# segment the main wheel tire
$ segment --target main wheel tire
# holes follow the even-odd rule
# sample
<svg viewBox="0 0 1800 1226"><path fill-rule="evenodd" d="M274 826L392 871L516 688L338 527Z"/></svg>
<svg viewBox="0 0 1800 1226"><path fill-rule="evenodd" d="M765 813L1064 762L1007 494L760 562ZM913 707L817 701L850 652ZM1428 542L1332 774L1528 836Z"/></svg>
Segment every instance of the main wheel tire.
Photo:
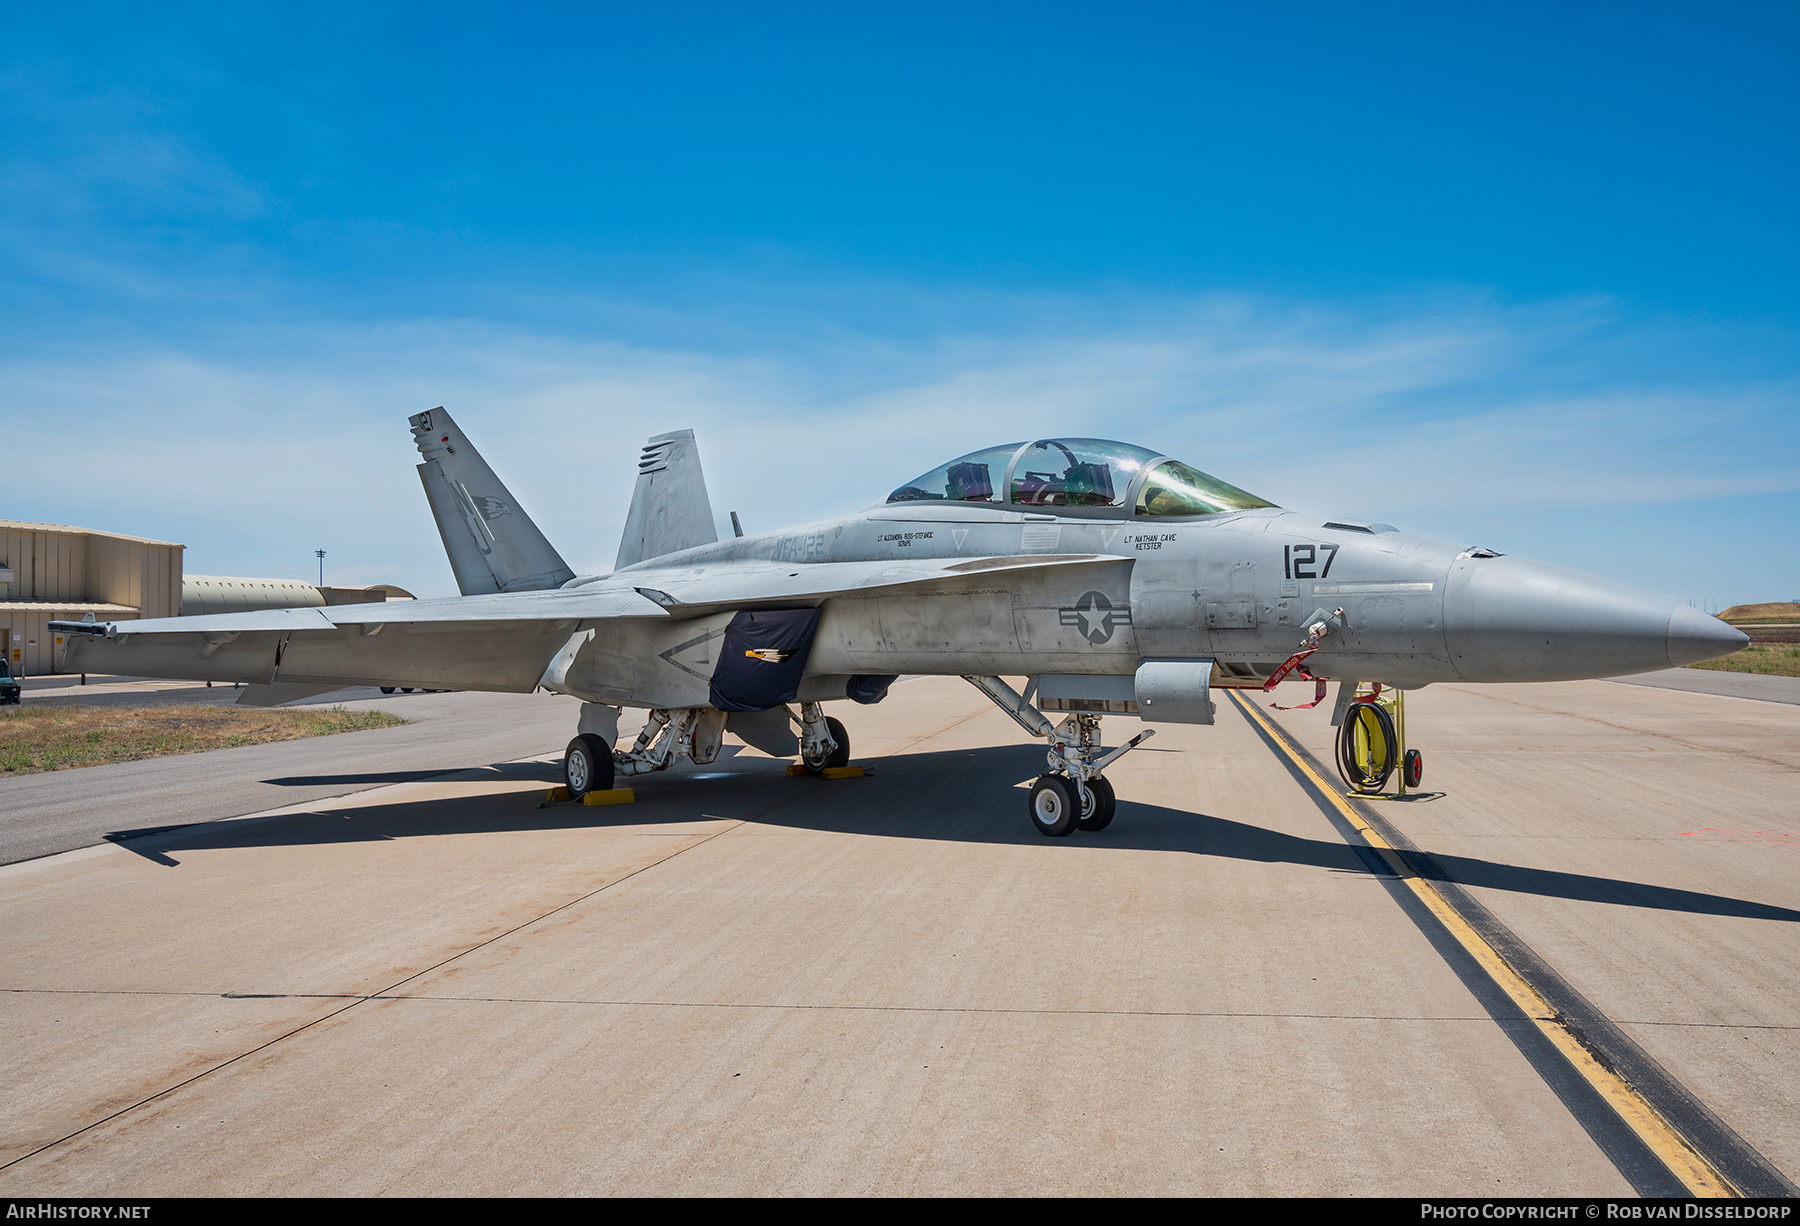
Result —
<svg viewBox="0 0 1800 1226"><path fill-rule="evenodd" d="M414 687L401 687L401 693L410 693L414 692Z"/></svg>
<svg viewBox="0 0 1800 1226"><path fill-rule="evenodd" d="M611 749L602 738L594 734L580 734L570 742L565 752L564 771L565 784L572 799L579 800L588 793L611 789L614 781L614 765Z"/></svg>
<svg viewBox="0 0 1800 1226"><path fill-rule="evenodd" d="M1080 830L1091 832L1103 831L1112 821L1116 808L1116 795L1111 784L1102 777L1086 780L1084 803L1077 824Z"/></svg>
<svg viewBox="0 0 1800 1226"><path fill-rule="evenodd" d="M1033 824L1039 833L1047 837L1066 837L1076 828L1079 817L1079 803L1075 797L1072 782L1059 775L1047 774L1039 777L1032 786L1028 801L1028 809Z"/></svg>
<svg viewBox="0 0 1800 1226"><path fill-rule="evenodd" d="M396 692L396 687L390 686L380 686L380 691L384 694L390 695Z"/></svg>
<svg viewBox="0 0 1800 1226"><path fill-rule="evenodd" d="M832 739L836 742L836 747L829 754L817 759L809 756L802 749L802 760L808 772L816 776L821 775L825 769L848 765L850 754L849 738L841 722L832 717L826 717L825 722Z"/></svg>

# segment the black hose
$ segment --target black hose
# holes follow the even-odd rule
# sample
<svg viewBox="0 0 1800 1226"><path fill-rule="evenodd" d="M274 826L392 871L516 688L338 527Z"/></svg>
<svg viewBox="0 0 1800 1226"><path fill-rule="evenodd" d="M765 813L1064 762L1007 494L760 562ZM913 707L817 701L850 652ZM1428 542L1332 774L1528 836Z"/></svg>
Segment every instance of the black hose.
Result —
<svg viewBox="0 0 1800 1226"><path fill-rule="evenodd" d="M1399 755L1398 738L1393 720L1384 707L1374 702L1355 702L1350 705L1337 739L1337 763L1341 776L1348 785L1359 792L1371 794L1381 791L1394 769Z"/></svg>

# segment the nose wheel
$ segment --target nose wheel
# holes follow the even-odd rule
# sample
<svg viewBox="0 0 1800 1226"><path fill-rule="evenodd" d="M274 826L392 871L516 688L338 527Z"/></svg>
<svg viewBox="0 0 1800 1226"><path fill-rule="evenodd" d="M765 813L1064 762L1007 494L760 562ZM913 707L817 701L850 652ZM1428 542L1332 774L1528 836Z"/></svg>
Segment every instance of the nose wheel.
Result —
<svg viewBox="0 0 1800 1226"><path fill-rule="evenodd" d="M1034 782L1028 800L1028 809L1033 825L1045 837L1065 837L1078 829L1089 832L1099 832L1111 824L1116 808L1116 795L1110 782L1101 777L1090 778L1083 785L1068 777L1057 774L1044 774Z"/></svg>
<svg viewBox="0 0 1800 1226"><path fill-rule="evenodd" d="M1100 776L1090 779L1083 784L1063 775L1045 774L1034 782L1027 802L1033 826L1046 837L1065 837L1078 829L1089 832L1099 832L1111 824L1116 808L1116 795L1110 782Z"/></svg>
<svg viewBox="0 0 1800 1226"><path fill-rule="evenodd" d="M1116 807L1116 795L1110 782L1101 776L1087 780L1083 793L1083 802L1077 824L1082 831L1097 832L1105 829L1112 822Z"/></svg>
<svg viewBox="0 0 1800 1226"><path fill-rule="evenodd" d="M1065 837L1076 829L1079 818L1079 806L1072 793L1071 781L1060 775L1044 774L1035 781L1030 792L1028 803L1031 820L1038 832L1047 837Z"/></svg>

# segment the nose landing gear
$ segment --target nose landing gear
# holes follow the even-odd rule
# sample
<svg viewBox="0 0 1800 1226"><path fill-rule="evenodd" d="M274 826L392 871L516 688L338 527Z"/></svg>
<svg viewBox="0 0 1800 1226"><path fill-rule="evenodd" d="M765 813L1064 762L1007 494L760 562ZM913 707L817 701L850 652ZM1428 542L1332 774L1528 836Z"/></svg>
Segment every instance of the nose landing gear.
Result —
<svg viewBox="0 0 1800 1226"><path fill-rule="evenodd" d="M1106 752L1100 742L1100 716L1088 713L1072 713L1056 726L1043 713L996 676L964 676L1028 732L1051 741L1046 760L1050 770L1035 781L1028 799L1028 811L1034 828L1047 837L1065 837L1077 828L1095 833L1110 825L1116 808L1115 789L1101 774L1107 766L1154 735L1154 729L1143 730L1124 745Z"/></svg>

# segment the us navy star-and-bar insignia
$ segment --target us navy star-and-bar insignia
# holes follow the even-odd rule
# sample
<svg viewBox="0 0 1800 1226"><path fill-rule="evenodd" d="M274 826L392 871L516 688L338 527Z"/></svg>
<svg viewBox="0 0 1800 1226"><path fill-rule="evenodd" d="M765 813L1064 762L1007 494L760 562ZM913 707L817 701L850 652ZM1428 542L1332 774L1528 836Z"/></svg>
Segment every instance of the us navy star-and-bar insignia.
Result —
<svg viewBox="0 0 1800 1226"><path fill-rule="evenodd" d="M1115 607L1104 593L1091 590L1082 594L1073 607L1059 608L1059 623L1065 626L1076 626L1080 632L1091 644L1098 645L1109 642L1117 626L1133 624L1129 607Z"/></svg>

